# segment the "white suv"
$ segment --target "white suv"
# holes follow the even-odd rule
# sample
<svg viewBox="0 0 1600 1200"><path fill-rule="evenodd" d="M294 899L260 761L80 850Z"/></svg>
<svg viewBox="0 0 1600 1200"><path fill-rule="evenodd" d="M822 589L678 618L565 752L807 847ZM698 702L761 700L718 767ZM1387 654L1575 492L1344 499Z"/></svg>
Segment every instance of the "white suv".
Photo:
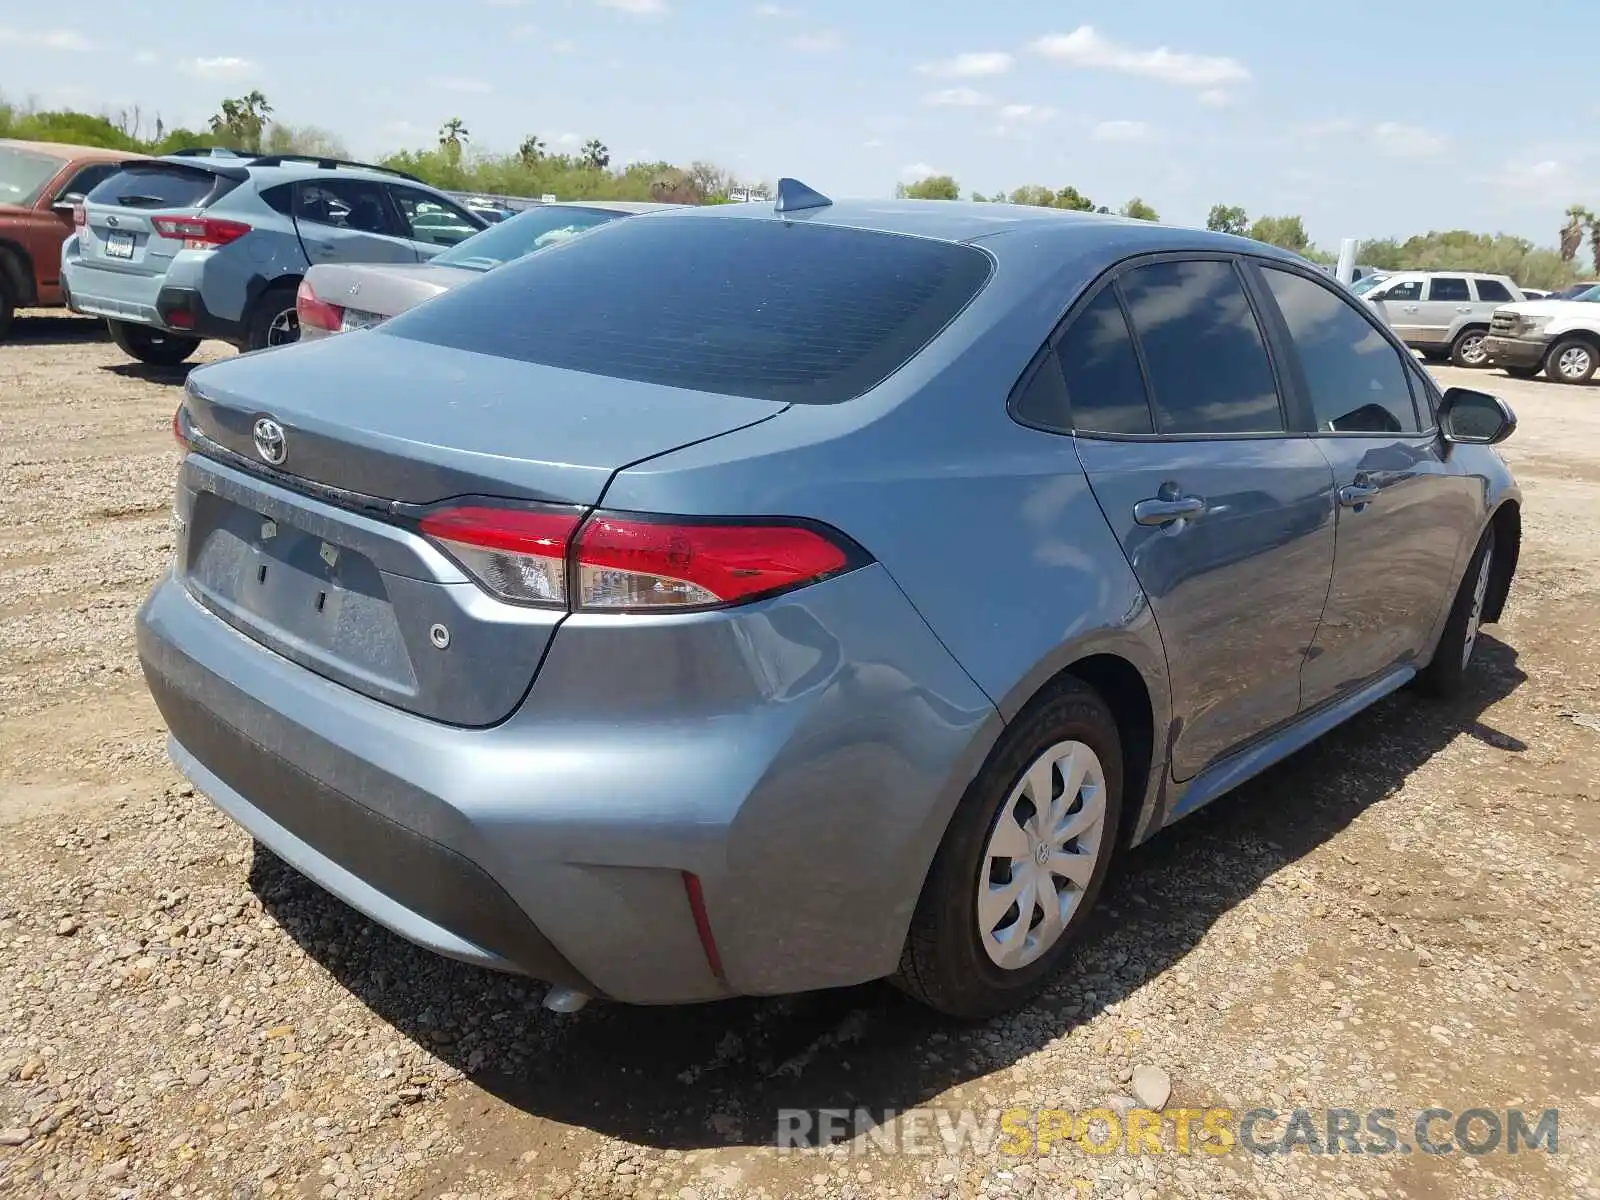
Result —
<svg viewBox="0 0 1600 1200"><path fill-rule="evenodd" d="M1519 287L1507 276L1465 272L1432 272L1412 271L1384 276L1379 283L1365 290L1362 296L1407 344L1433 362L1447 358L1462 367L1486 367L1488 360L1484 344L1495 309L1525 299Z"/></svg>

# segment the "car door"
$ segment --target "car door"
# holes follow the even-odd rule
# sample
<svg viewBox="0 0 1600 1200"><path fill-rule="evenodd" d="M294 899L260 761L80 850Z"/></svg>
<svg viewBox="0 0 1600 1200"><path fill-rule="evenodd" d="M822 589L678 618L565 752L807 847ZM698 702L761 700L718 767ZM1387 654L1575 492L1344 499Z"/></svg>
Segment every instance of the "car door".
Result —
<svg viewBox="0 0 1600 1200"><path fill-rule="evenodd" d="M1400 339L1410 344L1420 340L1421 329L1420 318L1424 281L1419 279L1409 279L1387 284L1381 284L1365 298L1369 305Z"/></svg>
<svg viewBox="0 0 1600 1200"><path fill-rule="evenodd" d="M1459 326L1471 318L1474 311L1474 303L1467 279L1459 276L1434 276L1429 279L1416 319L1419 332L1416 340L1424 344L1443 345L1450 342Z"/></svg>
<svg viewBox="0 0 1600 1200"><path fill-rule="evenodd" d="M1225 255L1144 260L1123 271L1070 320L1056 342L1081 463L1097 500L1151 605L1167 654L1177 732L1171 750L1174 776L1181 781L1293 715L1299 710L1301 666L1321 616L1333 558L1332 475L1327 461L1307 437L1293 435L1260 327L1236 263Z"/></svg>
<svg viewBox="0 0 1600 1200"><path fill-rule="evenodd" d="M1303 393L1315 419L1314 443L1331 465L1337 501L1334 565L1325 610L1302 675L1303 705L1312 708L1412 660L1423 651L1443 605L1448 604L1457 561L1478 527L1482 505L1473 481L1456 469L1438 432L1422 371L1359 306L1308 273L1283 264L1255 265L1273 303L1268 322L1287 343L1282 356L1295 389Z"/></svg>
<svg viewBox="0 0 1600 1200"><path fill-rule="evenodd" d="M415 263L419 258L404 232L382 185L359 177L302 180L294 184L293 215L302 245L311 264L340 262Z"/></svg>
<svg viewBox="0 0 1600 1200"><path fill-rule="evenodd" d="M392 184L387 186L403 225L403 231L409 237L418 256L424 261L472 236L487 226L487 222L442 198L416 188Z"/></svg>

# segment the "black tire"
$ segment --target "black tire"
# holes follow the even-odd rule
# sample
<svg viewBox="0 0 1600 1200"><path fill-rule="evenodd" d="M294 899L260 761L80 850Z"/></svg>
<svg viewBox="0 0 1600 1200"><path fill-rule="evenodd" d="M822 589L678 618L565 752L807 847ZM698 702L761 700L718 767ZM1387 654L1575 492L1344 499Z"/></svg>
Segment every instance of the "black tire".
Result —
<svg viewBox="0 0 1600 1200"><path fill-rule="evenodd" d="M1548 352L1544 366L1546 377L1555 382L1576 385L1586 384L1600 367L1600 350L1590 341L1580 338L1566 338L1557 341Z"/></svg>
<svg viewBox="0 0 1600 1200"><path fill-rule="evenodd" d="M269 287L258 299L252 311L247 327L244 349L253 351L292 343L299 340L299 323L296 308L297 284L292 282Z"/></svg>
<svg viewBox="0 0 1600 1200"><path fill-rule="evenodd" d="M957 807L934 860L917 904L895 983L914 998L944 1014L971 1021L989 1018L1021 1005L1042 990L1062 964L1099 893L1116 850L1123 785L1121 737L1110 709L1094 690L1070 677L1057 684L1006 731ZM988 842L1027 768L1063 740L1083 743L1099 758L1104 784L1105 813L1093 872L1060 938L1032 963L1011 971L997 965L983 946L977 919L978 887L988 884Z"/></svg>
<svg viewBox="0 0 1600 1200"><path fill-rule="evenodd" d="M1522 380L1530 380L1536 378L1541 370L1542 366L1505 366L1501 368L1509 377Z"/></svg>
<svg viewBox="0 0 1600 1200"><path fill-rule="evenodd" d="M122 321L108 319L107 323L112 339L118 347L133 358L152 366L175 366L187 360L199 347L200 339L172 334L149 326Z"/></svg>
<svg viewBox="0 0 1600 1200"><path fill-rule="evenodd" d="M1492 569L1494 548L1494 533L1492 525L1484 534L1469 563L1454 600L1431 663L1414 680L1419 691L1440 698L1449 698L1462 690L1478 640L1479 620ZM1480 581L1484 592L1479 591Z"/></svg>
<svg viewBox="0 0 1600 1200"><path fill-rule="evenodd" d="M1487 327L1469 327L1462 330L1452 342L1449 353L1450 361L1456 366L1471 369L1480 369L1488 366L1488 360L1483 343L1488 334Z"/></svg>

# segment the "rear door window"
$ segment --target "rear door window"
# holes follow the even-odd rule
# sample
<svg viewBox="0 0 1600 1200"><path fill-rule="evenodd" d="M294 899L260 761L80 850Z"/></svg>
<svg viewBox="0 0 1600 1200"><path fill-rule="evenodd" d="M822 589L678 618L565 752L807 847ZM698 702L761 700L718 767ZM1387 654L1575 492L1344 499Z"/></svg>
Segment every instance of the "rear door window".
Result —
<svg viewBox="0 0 1600 1200"><path fill-rule="evenodd" d="M1283 432L1285 420L1264 338L1233 263L1220 259L1158 263L1133 269L1118 280L1144 361L1160 435L1230 435Z"/></svg>
<svg viewBox="0 0 1600 1200"><path fill-rule="evenodd" d="M925 348L989 280L991 261L985 252L963 244L819 224L701 214L656 214L614 222L496 269L468 288L456 289L385 322L376 332L473 352L646 383L793 403L838 403L867 392Z"/></svg>
<svg viewBox="0 0 1600 1200"><path fill-rule="evenodd" d="M1485 302L1494 302L1498 303L1511 302L1513 298L1509 290L1497 280L1480 279L1474 281L1479 300Z"/></svg>
<svg viewBox="0 0 1600 1200"><path fill-rule="evenodd" d="M150 164L124 168L98 184L87 196L87 202L98 205L151 209L176 209L202 207L219 189L220 178L212 172L166 164Z"/></svg>
<svg viewBox="0 0 1600 1200"><path fill-rule="evenodd" d="M294 214L297 221L363 233L394 236L405 236L397 227L382 188L375 183L357 179L329 179L301 182L295 185Z"/></svg>
<svg viewBox="0 0 1600 1200"><path fill-rule="evenodd" d="M1471 298L1466 278L1455 277L1436 277L1431 282L1428 299L1437 302L1469 302Z"/></svg>

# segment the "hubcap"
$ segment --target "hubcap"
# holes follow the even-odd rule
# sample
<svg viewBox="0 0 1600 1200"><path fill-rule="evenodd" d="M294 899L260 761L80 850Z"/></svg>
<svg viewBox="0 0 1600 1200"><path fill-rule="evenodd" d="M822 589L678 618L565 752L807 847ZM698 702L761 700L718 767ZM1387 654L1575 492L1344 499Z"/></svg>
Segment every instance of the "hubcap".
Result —
<svg viewBox="0 0 1600 1200"><path fill-rule="evenodd" d="M1106 797L1103 767L1094 752L1081 742L1066 741L1049 748L1029 766L1001 808L987 844L977 891L976 912L981 940L990 959L1002 969L1015 970L1030 965L1057 943L1076 915L1102 852Z"/></svg>
<svg viewBox="0 0 1600 1200"><path fill-rule="evenodd" d="M1492 552L1484 555L1474 586L1471 607L1465 632L1461 663L1464 670L1469 665L1477 639L1491 574Z"/></svg>
<svg viewBox="0 0 1600 1200"><path fill-rule="evenodd" d="M1485 360L1486 354L1483 335L1470 335L1461 342L1461 354L1462 360L1470 365L1477 365Z"/></svg>
<svg viewBox="0 0 1600 1200"><path fill-rule="evenodd" d="M1573 347L1564 351L1558 360L1558 369L1563 376L1570 378L1581 378L1589 372L1591 364L1590 352L1580 347Z"/></svg>
<svg viewBox="0 0 1600 1200"><path fill-rule="evenodd" d="M276 346L293 343L299 339L299 324L297 312L293 307L281 312L275 316L269 326L267 342L268 346Z"/></svg>

